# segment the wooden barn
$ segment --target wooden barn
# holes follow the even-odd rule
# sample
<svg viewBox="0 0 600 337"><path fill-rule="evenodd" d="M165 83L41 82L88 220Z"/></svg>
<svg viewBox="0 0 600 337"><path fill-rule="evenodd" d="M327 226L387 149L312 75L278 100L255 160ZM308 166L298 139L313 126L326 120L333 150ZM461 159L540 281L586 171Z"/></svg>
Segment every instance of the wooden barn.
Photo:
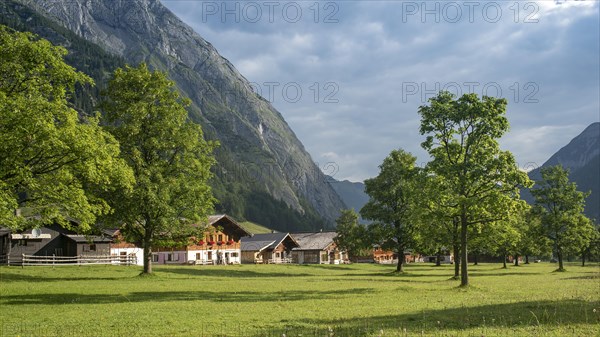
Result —
<svg viewBox="0 0 600 337"><path fill-rule="evenodd" d="M292 249L299 247L299 244L287 233L268 233L266 234L255 234L249 237L243 237L241 241L241 245L242 263L292 263Z"/></svg>
<svg viewBox="0 0 600 337"><path fill-rule="evenodd" d="M341 264L348 260L347 254L339 250L333 239L337 236L337 232L314 232L310 233L296 233L291 235L300 246L295 248L292 251L292 255L294 262L301 264Z"/></svg>
<svg viewBox="0 0 600 337"><path fill-rule="evenodd" d="M56 225L43 227L9 234L8 237L7 263L12 264L20 264L23 255L42 256L57 256L61 257L76 256L87 256L109 255L112 238L101 235L80 235Z"/></svg>

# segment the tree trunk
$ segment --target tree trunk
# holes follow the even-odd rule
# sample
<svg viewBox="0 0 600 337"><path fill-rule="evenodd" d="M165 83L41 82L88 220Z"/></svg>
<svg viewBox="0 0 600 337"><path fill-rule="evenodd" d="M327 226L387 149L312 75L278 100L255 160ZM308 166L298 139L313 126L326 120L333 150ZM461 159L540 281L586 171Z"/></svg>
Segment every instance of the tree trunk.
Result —
<svg viewBox="0 0 600 337"><path fill-rule="evenodd" d="M436 256L436 266L441 266L441 252L439 249Z"/></svg>
<svg viewBox="0 0 600 337"><path fill-rule="evenodd" d="M461 287L465 287L469 285L468 274L468 262L467 253L468 255L467 246L467 238L468 228L467 219L465 213L461 217L461 262L460 260L461 266Z"/></svg>
<svg viewBox="0 0 600 337"><path fill-rule="evenodd" d="M398 262L396 272L397 272L401 273L405 271L403 270L404 256L404 251L403 247L400 246L399 248L398 257Z"/></svg>
<svg viewBox="0 0 600 337"><path fill-rule="evenodd" d="M519 266L519 255L517 255L515 256L515 260L514 262L515 266Z"/></svg>
<svg viewBox="0 0 600 337"><path fill-rule="evenodd" d="M582 252L582 257L581 255L582 263L582 267L586 266L585 265L585 252L586 251Z"/></svg>
<svg viewBox="0 0 600 337"><path fill-rule="evenodd" d="M563 262L563 258L561 248L557 249L557 254L559 265L558 271L564 271Z"/></svg>
<svg viewBox="0 0 600 337"><path fill-rule="evenodd" d="M473 255L474 261L474 265L478 265L478 254L475 252Z"/></svg>
<svg viewBox="0 0 600 337"><path fill-rule="evenodd" d="M152 236L150 231L146 229L146 232L143 243L143 248L144 250L143 254L144 258L143 264L143 274L151 274L152 272Z"/></svg>
<svg viewBox="0 0 600 337"><path fill-rule="evenodd" d="M525 255L525 264L529 264L529 255Z"/></svg>
<svg viewBox="0 0 600 337"><path fill-rule="evenodd" d="M506 269L507 268L506 259L507 261L507 257L505 253L503 256L503 269Z"/></svg>
<svg viewBox="0 0 600 337"><path fill-rule="evenodd" d="M454 264L454 278L458 279L460 275L460 250L458 243L453 246Z"/></svg>

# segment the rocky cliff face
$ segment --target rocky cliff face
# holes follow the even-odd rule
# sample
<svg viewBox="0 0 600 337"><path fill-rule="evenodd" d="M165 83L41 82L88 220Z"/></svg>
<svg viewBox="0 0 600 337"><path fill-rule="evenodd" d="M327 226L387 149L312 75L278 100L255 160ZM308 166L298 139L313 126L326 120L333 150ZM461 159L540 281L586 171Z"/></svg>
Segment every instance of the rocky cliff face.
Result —
<svg viewBox="0 0 600 337"><path fill-rule="evenodd" d="M248 184L260 192L265 192L301 213L314 210L330 223L337 217L339 210L345 206L278 111L268 102L253 92L248 82L229 61L218 54L217 50L156 0L19 0L89 41L99 45L109 52L121 56L132 65L143 61L156 69L166 71L182 93L193 101L190 110L191 118L200 123L209 137L218 139L221 143L220 156L230 161L226 168L218 172L218 176Z"/></svg>
<svg viewBox="0 0 600 337"><path fill-rule="evenodd" d="M580 134L549 158L541 167L529 172L529 176L533 181L541 180L541 168L558 165L560 164L570 172L569 179L577 184L578 190L585 192L591 192L590 196L586 199L586 205L585 212L587 216L595 219L600 220L600 123L597 122L590 125ZM531 203L535 201L529 190L522 190L522 198Z"/></svg>
<svg viewBox="0 0 600 337"><path fill-rule="evenodd" d="M577 170L585 166L596 157L600 155L600 123L598 122L590 125L578 136L571 140L571 142L556 153L545 162L543 166L551 166L559 164L573 171Z"/></svg>

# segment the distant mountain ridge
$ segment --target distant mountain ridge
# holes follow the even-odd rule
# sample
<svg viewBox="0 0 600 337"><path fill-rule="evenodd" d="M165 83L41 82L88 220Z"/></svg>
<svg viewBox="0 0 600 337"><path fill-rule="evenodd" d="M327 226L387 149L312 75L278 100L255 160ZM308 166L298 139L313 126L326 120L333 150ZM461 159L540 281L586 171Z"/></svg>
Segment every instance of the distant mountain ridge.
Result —
<svg viewBox="0 0 600 337"><path fill-rule="evenodd" d="M257 222L278 230L307 230L332 226L344 204L281 115L269 102L253 92L249 83L228 60L219 55L216 49L175 16L157 0L130 0L126 1L104 0L9 0L2 3L13 4L11 10L18 12L28 9L60 25L118 58L134 65L144 61L152 68L167 72L183 95L191 98L190 117L202 125L207 138L220 140L221 145L216 154L218 165L215 170L213 188L218 199L217 211L240 218ZM62 42L68 49L75 40L60 32ZM40 29L36 32L44 36L58 34L54 32L46 32L52 29ZM21 24L28 22L29 18L21 17ZM104 72L113 72L110 67Z"/></svg>
<svg viewBox="0 0 600 337"><path fill-rule="evenodd" d="M365 192L365 187L364 183L360 182L352 182L347 180L339 181L332 177L326 176L330 184L348 208L353 209L358 213L362 208L369 200L369 196ZM360 223L369 223L369 222L360 218Z"/></svg>
<svg viewBox="0 0 600 337"><path fill-rule="evenodd" d="M578 190L585 192L591 191L591 195L586 200L585 214L589 217L600 221L600 122L595 122L590 125L580 134L574 138L566 145L549 158L542 166L529 172L530 179L537 181L541 180L541 168L553 166L560 164L570 172L569 179L577 184ZM534 203L534 198L528 190L522 190L522 198L532 204Z"/></svg>
<svg viewBox="0 0 600 337"><path fill-rule="evenodd" d="M332 177L327 176L328 181L333 188L348 207L354 209L357 213L368 202L369 196L365 192L365 187L364 183L360 182L352 182L347 180L339 181Z"/></svg>

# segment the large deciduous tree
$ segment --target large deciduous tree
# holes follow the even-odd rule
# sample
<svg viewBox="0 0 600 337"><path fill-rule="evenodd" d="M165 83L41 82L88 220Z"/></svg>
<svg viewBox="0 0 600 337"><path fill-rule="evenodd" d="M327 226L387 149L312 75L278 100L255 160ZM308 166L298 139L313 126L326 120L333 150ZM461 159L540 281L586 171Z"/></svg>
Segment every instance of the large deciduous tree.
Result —
<svg viewBox="0 0 600 337"><path fill-rule="evenodd" d="M381 248L395 251L398 255L397 272L403 272L404 253L406 249L414 248L416 238L419 233L418 226L422 203L420 199L424 198L424 193L420 186L420 170L415 164L417 159L412 155L402 150L393 150L380 166L380 172L378 176L365 181L365 191L371 198L360 212L363 218L372 220L376 222L370 226L372 233L378 233Z"/></svg>
<svg viewBox="0 0 600 337"><path fill-rule="evenodd" d="M563 258L566 252L577 252L581 247L585 247L590 240L594 229L592 223L583 213L586 197L590 194L578 191L575 183L569 181L568 172L559 165L541 169L542 180L537 182L536 187L531 191L535 199L536 210L540 217L541 231L552 243L555 254L556 253L559 265L558 271L564 271Z"/></svg>
<svg viewBox="0 0 600 337"><path fill-rule="evenodd" d="M112 201L116 210L114 219L123 223L122 231L127 239L144 247L144 273L152 273L152 249L160 245L184 242L194 230L193 224L202 222L212 209L214 202L210 187L207 182L211 175L210 169L214 162L212 152L216 144L204 140L201 126L190 121L185 107L188 103L173 88L173 83L161 72L151 72L144 63L137 68L127 67L116 71L105 93L106 99L101 106L105 114L109 130L120 143L122 156L133 170L136 181L132 193L114 194Z"/></svg>
<svg viewBox="0 0 600 337"><path fill-rule="evenodd" d="M508 215L519 195L519 186L529 186L530 182L525 172L520 171L511 153L500 149L498 139L508 131L509 124L505 114L507 100L484 96L481 100L474 94L466 94L457 99L449 92L441 92L435 97L430 99L430 105L419 107L421 118L420 133L428 136L421 146L430 153L432 160L427 164L427 169L444 180L452 194L456 204L455 213L460 223L461 257L461 286L469 285L467 256L468 252L468 231L471 226L502 220Z"/></svg>
<svg viewBox="0 0 600 337"><path fill-rule="evenodd" d="M100 193L116 189L127 190L133 179L131 172L123 160L118 159L119 147L117 141L100 127L97 116L79 115L68 102L76 84L92 86L93 82L89 77L66 64L63 59L67 51L29 33L22 33L0 26L0 223L16 230L55 222L70 229L72 219L78 223L76 230L86 233L96 221L96 217L111 212L108 203L99 197ZM21 209L24 215L36 216L18 216Z"/></svg>

